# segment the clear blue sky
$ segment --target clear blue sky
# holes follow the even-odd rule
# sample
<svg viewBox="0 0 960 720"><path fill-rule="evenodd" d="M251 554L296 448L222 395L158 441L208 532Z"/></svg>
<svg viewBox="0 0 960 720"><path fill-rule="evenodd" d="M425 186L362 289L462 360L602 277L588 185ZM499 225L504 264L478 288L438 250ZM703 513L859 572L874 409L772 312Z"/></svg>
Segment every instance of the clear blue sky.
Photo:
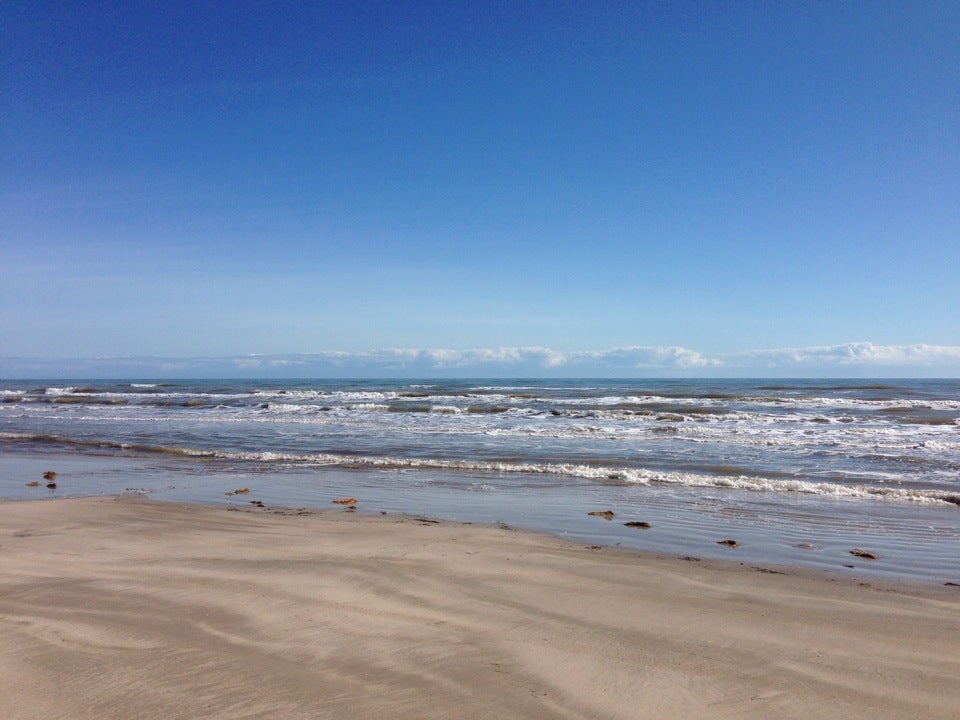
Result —
<svg viewBox="0 0 960 720"><path fill-rule="evenodd" d="M699 370L724 374L754 351L798 350L831 359L782 370L832 374L853 343L895 363L875 364L879 373L960 374L960 2L134 2L6 2L0 5L0 357L72 360L105 356L222 357L330 352L373 353L391 349L547 348L563 354L632 348L646 358L671 347L712 360Z"/></svg>

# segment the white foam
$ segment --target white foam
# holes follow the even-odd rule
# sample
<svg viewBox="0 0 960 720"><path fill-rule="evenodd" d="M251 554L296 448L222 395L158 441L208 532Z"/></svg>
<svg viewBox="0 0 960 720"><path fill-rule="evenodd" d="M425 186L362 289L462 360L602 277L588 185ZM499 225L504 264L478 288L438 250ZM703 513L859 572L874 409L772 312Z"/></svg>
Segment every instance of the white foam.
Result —
<svg viewBox="0 0 960 720"><path fill-rule="evenodd" d="M457 406L447 405L441 405L437 406L432 406L430 411L434 413L447 414L461 414L464 412L463 408Z"/></svg>
<svg viewBox="0 0 960 720"><path fill-rule="evenodd" d="M61 396L73 394L76 392L76 387L69 386L67 387L49 387L44 390L44 394L48 396Z"/></svg>
<svg viewBox="0 0 960 720"><path fill-rule="evenodd" d="M323 412L327 406L323 406L311 404L268 403L267 410L273 413L284 414L303 414Z"/></svg>
<svg viewBox="0 0 960 720"><path fill-rule="evenodd" d="M960 504L960 494L946 491L896 487L885 487L860 484L848 485L800 480L767 478L758 476L725 476L632 468L616 468L567 463L534 463L367 456L352 456L327 453L311 454L290 454L270 452L215 452L220 458L267 462L286 462L358 468L413 469L501 473L546 474L643 485L667 484L695 488L709 488L790 493L799 493L842 498L876 498L918 502Z"/></svg>
<svg viewBox="0 0 960 720"><path fill-rule="evenodd" d="M315 399L326 396L330 396L330 393L313 390L256 390L251 394L258 397L263 397L285 399Z"/></svg>

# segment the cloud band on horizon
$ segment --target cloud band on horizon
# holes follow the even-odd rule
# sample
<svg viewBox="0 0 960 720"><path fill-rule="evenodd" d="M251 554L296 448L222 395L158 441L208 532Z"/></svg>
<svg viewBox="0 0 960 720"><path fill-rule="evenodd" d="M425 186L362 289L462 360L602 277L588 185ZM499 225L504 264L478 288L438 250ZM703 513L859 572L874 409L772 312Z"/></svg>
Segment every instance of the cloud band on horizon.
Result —
<svg viewBox="0 0 960 720"><path fill-rule="evenodd" d="M10 378L100 377L441 377L649 377L854 376L947 377L960 376L960 346L926 345L878 345L868 342L854 342L835 345L739 351L710 357L691 349L677 346L626 346L603 350L560 350L544 347L503 347L460 350L395 348L364 351L322 351L314 353L271 354L213 357L104 357L80 359L35 358L0 358L0 374Z"/></svg>

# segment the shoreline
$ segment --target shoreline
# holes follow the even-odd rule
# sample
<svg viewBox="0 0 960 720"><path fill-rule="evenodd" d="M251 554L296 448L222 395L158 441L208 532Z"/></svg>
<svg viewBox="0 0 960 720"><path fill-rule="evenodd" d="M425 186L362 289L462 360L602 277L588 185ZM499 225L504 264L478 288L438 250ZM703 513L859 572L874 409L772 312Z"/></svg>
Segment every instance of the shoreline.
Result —
<svg viewBox="0 0 960 720"><path fill-rule="evenodd" d="M392 471L354 471L306 467L266 473L254 466L205 459L63 453L9 452L0 457L0 499L21 500L139 493L164 502L195 502L246 507L251 499L273 506L331 509L334 498L358 497L360 510L421 515L453 521L508 525L587 545L620 546L657 555L692 556L782 568L804 568L875 582L914 582L937 585L960 581L960 511L955 507L920 507L881 499L860 503L757 494L732 489L721 499L691 493L679 496L673 488L634 489L593 485L555 486L533 475L528 486L478 491L496 478L476 478L474 483L436 473L407 478ZM58 489L47 490L42 473L56 469ZM879 555L879 560L860 558L849 553L857 547ZM612 523L587 513L606 510L617 512ZM718 544L727 538L740 543L736 549ZM653 527L626 527L626 522L647 522ZM834 503L844 506L836 522ZM233 495L239 488L250 488L250 494Z"/></svg>
<svg viewBox="0 0 960 720"><path fill-rule="evenodd" d="M960 588L911 583L867 582L806 569L756 568L724 560L689 561L621 547L596 549L540 533L390 514L272 508L265 510L120 496L0 502L0 715L15 717L344 717L670 718L777 717L948 718L960 703L960 657L954 642L960 627Z"/></svg>
<svg viewBox="0 0 960 720"><path fill-rule="evenodd" d="M316 517L334 521L341 516L347 521L352 518L359 522L384 522L390 524L414 523L428 525L472 528L525 535L573 549L580 549L600 555L635 559L639 562L687 563L719 572L751 572L771 575L806 578L814 582L845 583L886 592L900 592L922 596L938 596L938 590L943 590L947 599L960 598L960 583L923 580L908 578L872 577L865 573L857 573L858 569L870 569L870 560L859 566L846 566L842 572L835 569L796 565L763 560L747 561L716 555L701 555L611 544L592 544L590 540L566 536L556 532L496 521L458 520L428 513L363 509L357 505L347 507L332 500L329 507L270 504L257 500L237 500L233 503L221 500L197 501L169 499L131 489L130 492L87 495L51 496L31 499L0 497L0 515L5 505L66 502L99 501L167 506L184 511L207 509L256 516L301 517ZM858 559L851 555L851 562Z"/></svg>

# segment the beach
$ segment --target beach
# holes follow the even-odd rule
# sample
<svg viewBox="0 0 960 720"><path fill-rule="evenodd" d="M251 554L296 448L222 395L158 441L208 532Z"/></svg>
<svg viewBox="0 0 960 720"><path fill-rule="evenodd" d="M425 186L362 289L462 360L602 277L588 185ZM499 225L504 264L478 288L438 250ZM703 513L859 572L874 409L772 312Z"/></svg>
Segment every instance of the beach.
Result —
<svg viewBox="0 0 960 720"><path fill-rule="evenodd" d="M363 509L518 527L588 544L823 570L872 580L960 583L960 380L558 380L554 379L394 380L90 380L0 380L0 499L17 500L140 493L157 500L245 505L255 499L277 506L324 508L331 498L357 496ZM34 485L47 470L60 472L57 489ZM854 547L879 555L878 562L851 557ZM614 510L613 523L587 513ZM716 544L723 539L737 540L738 549ZM627 526L628 522L649 523L650 530Z"/></svg>
<svg viewBox="0 0 960 720"><path fill-rule="evenodd" d="M829 718L954 718L960 703L960 587L872 582L807 570L787 570L727 561L659 556L632 550L584 545L511 528L360 511L180 504L128 496L0 502L0 718L451 718Z"/></svg>

